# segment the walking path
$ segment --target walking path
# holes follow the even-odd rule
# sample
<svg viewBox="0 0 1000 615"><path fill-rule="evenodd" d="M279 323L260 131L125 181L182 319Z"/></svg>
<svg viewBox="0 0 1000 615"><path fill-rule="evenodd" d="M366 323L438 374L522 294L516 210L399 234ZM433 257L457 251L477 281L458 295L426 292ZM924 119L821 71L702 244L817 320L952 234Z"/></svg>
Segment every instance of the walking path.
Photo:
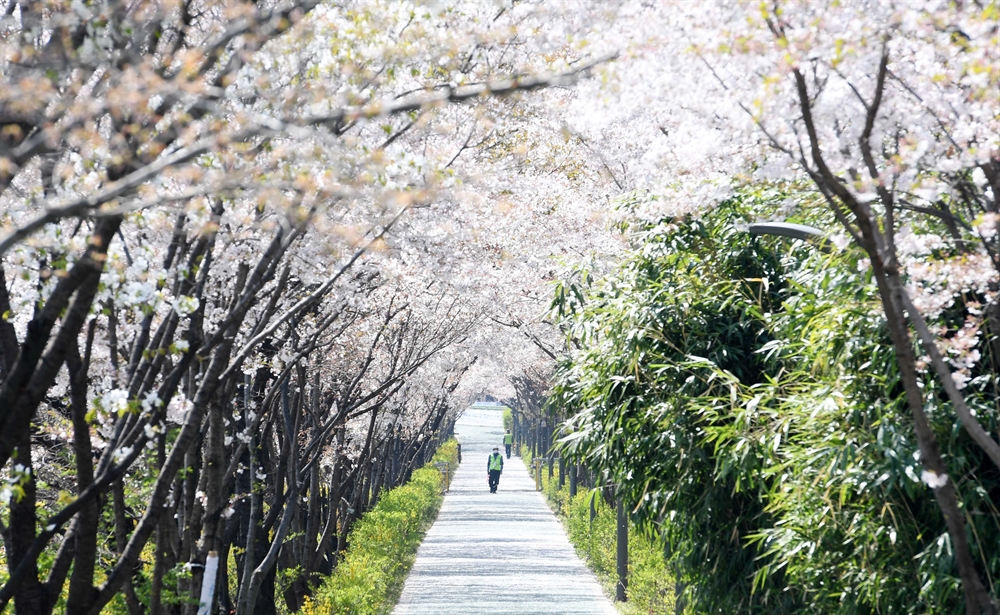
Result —
<svg viewBox="0 0 1000 615"><path fill-rule="evenodd" d="M533 480L519 457L506 460L497 495L490 494L487 483L486 460L493 446L502 445L502 414L498 411L469 409L457 422L456 431L462 446L463 462L457 472L437 518L422 543L394 614L399 615L491 614L529 615L534 614L613 615L617 612L605 596L595 578L577 556L558 521L539 493L535 492Z"/></svg>

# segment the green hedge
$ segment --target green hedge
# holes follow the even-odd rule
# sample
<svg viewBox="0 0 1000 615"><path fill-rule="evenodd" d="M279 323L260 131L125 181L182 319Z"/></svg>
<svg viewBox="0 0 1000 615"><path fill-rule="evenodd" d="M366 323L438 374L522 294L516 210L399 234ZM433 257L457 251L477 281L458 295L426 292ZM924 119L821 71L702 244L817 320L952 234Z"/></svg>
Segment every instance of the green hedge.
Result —
<svg viewBox="0 0 1000 615"><path fill-rule="evenodd" d="M550 481L546 465L542 472L543 491L552 507L563 523L569 538L579 554L595 574L608 595L614 596L617 580L616 551L616 509L602 501L599 492L581 488L573 499L569 498L568 475L564 487L559 490L556 472ZM662 546L639 531L630 523L629 534L629 573L628 602L615 604L622 615L675 614L674 577L668 570L664 560ZM530 451L525 448L521 453L531 473ZM593 498L596 515L591 522L590 515L591 498Z"/></svg>
<svg viewBox="0 0 1000 615"><path fill-rule="evenodd" d="M374 615L388 613L398 600L406 577L415 559L415 555L425 533L435 518L443 500L440 472L431 464L449 461L453 470L457 465L457 443L450 439L438 450L430 464L414 472L409 482L384 494L375 507L361 517L349 534L349 549L332 574L320 586L299 612L303 615Z"/></svg>

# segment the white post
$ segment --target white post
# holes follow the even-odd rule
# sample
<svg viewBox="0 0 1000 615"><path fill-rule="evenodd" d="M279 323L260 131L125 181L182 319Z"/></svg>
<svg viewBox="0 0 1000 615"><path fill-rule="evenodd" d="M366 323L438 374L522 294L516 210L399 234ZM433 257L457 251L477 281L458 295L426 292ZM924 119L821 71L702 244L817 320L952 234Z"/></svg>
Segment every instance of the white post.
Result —
<svg viewBox="0 0 1000 615"><path fill-rule="evenodd" d="M214 596L218 566L218 555L216 551L210 551L207 557L203 574L203 578L199 606L197 615L209 615L211 609Z"/></svg>

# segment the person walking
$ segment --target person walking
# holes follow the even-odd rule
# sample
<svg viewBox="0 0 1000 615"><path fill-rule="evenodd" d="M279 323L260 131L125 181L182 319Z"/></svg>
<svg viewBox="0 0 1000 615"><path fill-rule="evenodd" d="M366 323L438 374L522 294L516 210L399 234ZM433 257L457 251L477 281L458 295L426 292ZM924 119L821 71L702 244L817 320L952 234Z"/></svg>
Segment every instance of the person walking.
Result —
<svg viewBox="0 0 1000 615"><path fill-rule="evenodd" d="M506 458L509 459L511 458L511 452L513 441L513 435L509 429L507 429L503 440L506 452Z"/></svg>
<svg viewBox="0 0 1000 615"><path fill-rule="evenodd" d="M496 493L503 468L503 457L499 452L499 447L494 447L493 452L488 458L488 480L491 493Z"/></svg>

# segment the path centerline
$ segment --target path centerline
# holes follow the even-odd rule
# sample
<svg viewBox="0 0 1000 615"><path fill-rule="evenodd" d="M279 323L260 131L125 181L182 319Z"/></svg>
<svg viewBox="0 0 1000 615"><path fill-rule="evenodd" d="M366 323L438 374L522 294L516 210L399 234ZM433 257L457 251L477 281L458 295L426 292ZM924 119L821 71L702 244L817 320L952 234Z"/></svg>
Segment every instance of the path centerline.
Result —
<svg viewBox="0 0 1000 615"><path fill-rule="evenodd" d="M520 458L506 459L498 493L490 494L487 482L486 460L493 446L502 446L502 416L499 411L470 409L455 423L463 459L437 518L418 550L416 561L406 581L395 615L468 614L480 613L522 615L538 614L613 615L617 612L605 596L593 575L576 554L559 522L540 494L535 491L533 481Z"/></svg>

